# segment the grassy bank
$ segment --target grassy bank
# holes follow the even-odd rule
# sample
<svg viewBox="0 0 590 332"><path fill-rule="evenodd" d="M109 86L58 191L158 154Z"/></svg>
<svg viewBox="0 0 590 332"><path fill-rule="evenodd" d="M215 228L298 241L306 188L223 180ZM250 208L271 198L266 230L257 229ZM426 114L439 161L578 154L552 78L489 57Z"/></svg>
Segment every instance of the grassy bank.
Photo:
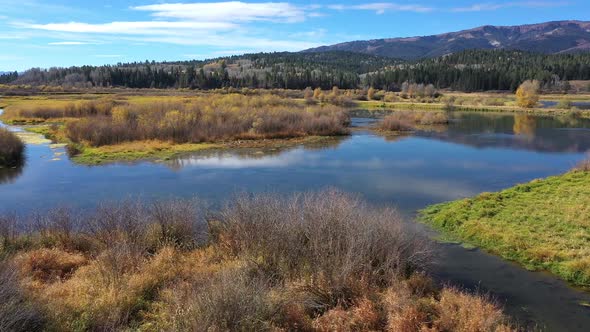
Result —
<svg viewBox="0 0 590 332"><path fill-rule="evenodd" d="M25 146L23 142L13 133L4 128L0 128L0 168L14 167L22 164L24 160L24 154Z"/></svg>
<svg viewBox="0 0 590 332"><path fill-rule="evenodd" d="M81 214L62 209L43 215L36 215L30 220L3 215L0 233L0 314L0 329L15 331L41 330L60 331L104 330L173 331L276 331L280 330L323 331L361 331L370 330L399 331L511 331L500 308L484 296L472 295L453 288L436 286L423 272L429 258L429 248L425 240L410 230L393 210L372 207L356 198L340 192L327 191L286 197L274 195L240 196L230 201L219 211L208 211L199 200L177 200L147 204L128 202L102 205L93 212ZM28 222L33 226L22 232L15 226Z"/></svg>
<svg viewBox="0 0 590 332"><path fill-rule="evenodd" d="M422 220L438 229L450 237L482 248L506 259L515 261L532 270L547 270L576 285L586 287L590 286L590 167L586 166L578 170L541 180L537 180L495 193L484 193L476 197L432 206L421 212Z"/></svg>

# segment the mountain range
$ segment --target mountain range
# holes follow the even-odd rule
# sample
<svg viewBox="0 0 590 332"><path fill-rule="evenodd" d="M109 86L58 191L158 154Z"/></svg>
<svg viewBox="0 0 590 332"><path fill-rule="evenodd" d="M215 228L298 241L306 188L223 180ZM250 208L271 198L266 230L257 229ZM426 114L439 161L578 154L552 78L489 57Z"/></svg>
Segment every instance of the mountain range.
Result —
<svg viewBox="0 0 590 332"><path fill-rule="evenodd" d="M568 20L516 26L494 26L488 25L466 30L435 35L404 38L394 38L347 42L305 50L305 52L346 51L411 60L436 57L469 49L512 49L549 54L570 53L590 50L590 22Z"/></svg>

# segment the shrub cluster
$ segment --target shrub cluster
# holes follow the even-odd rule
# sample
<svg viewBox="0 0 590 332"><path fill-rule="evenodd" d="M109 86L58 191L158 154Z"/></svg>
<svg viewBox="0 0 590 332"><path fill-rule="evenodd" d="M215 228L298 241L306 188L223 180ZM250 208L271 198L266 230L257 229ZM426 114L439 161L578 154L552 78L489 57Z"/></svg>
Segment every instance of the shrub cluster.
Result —
<svg viewBox="0 0 590 332"><path fill-rule="evenodd" d="M93 146L101 146L139 140L153 140L172 141L176 143L193 143L234 140L239 139L286 138L314 135L326 136L346 134L349 118L346 112L336 107L319 107L307 108L275 96L247 97L240 95L228 95L224 96L196 98L189 103L178 102L120 106L112 108L109 115L100 115L85 117L77 121L69 122L66 128L68 138L76 143L86 143Z"/></svg>
<svg viewBox="0 0 590 332"><path fill-rule="evenodd" d="M22 164L24 157L25 145L16 135L5 128L0 128L0 168L5 167L13 167Z"/></svg>
<svg viewBox="0 0 590 332"><path fill-rule="evenodd" d="M146 204L131 201L102 205L88 215L61 209L22 221L15 217L4 217L0 231L1 251L12 265L16 282L0 284L0 295L8 286L12 293L10 311L3 311L9 300L0 296L0 323L20 332L44 324L44 329L61 331L82 330L163 330L186 331L287 330L492 331L510 330L499 307L482 297L474 296L452 289L439 289L422 272L429 259L430 250L426 240L409 229L394 210L374 208L354 197L335 190L284 197L273 195L240 196L229 202L218 212L207 211L199 200L179 200Z"/></svg>

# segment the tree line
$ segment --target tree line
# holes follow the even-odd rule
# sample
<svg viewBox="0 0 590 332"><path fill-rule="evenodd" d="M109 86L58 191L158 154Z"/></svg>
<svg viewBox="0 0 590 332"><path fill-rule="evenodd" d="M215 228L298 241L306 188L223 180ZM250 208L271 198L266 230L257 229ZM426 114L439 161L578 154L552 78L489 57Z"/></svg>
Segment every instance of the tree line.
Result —
<svg viewBox="0 0 590 332"><path fill-rule="evenodd" d="M530 79L538 80L544 89L558 89L567 90L569 80L590 80L590 53L548 55L510 50L469 50L458 53L430 59L408 62L402 60L348 52L302 53L261 53L199 61L163 62L138 62L112 65L41 69L34 68L21 73L11 73L0 75L0 83L86 87L101 87L210 89L231 87L238 88L272 88L295 89L315 88L330 89L335 86L342 89L352 89L372 87L389 91L400 91L404 82L428 85L432 84L439 89L448 88L461 91L516 90L521 83Z"/></svg>

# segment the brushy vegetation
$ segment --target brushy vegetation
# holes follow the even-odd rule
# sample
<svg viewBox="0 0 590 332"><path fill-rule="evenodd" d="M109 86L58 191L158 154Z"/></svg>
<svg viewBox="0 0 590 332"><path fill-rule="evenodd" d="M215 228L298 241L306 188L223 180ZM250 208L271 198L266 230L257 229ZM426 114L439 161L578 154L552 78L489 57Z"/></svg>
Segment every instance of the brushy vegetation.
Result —
<svg viewBox="0 0 590 332"><path fill-rule="evenodd" d="M496 193L485 193L476 197L432 206L422 211L423 219L451 236L483 248L504 258L516 261L533 270L547 270L576 285L590 287L590 201L590 164L587 160L569 173L527 183Z"/></svg>
<svg viewBox="0 0 590 332"><path fill-rule="evenodd" d="M449 121L449 117L445 112L403 111L397 111L387 116L379 123L379 129L386 131L411 131L416 129L421 126L447 125Z"/></svg>
<svg viewBox="0 0 590 332"><path fill-rule="evenodd" d="M498 306L485 297L475 296L450 288L438 288L422 272L429 259L429 247L424 239L408 229L394 210L373 208L356 198L336 190L285 197L274 195L240 196L229 202L218 212L211 214L199 200L177 200L147 204L128 202L101 205L90 214L81 214L61 209L25 220L10 216L3 217L0 232L2 254L12 266L16 282L0 284L0 292L9 287L15 303L0 319L0 325L7 321L17 331L24 331L39 323L35 329L62 331L98 330L187 331L263 330L343 331L364 330L413 331L507 331L511 329ZM7 299L0 297L0 311ZM14 321L25 322L30 325L14 325Z"/></svg>
<svg viewBox="0 0 590 332"><path fill-rule="evenodd" d="M24 157L25 145L16 135L5 128L0 128L0 168L5 167L14 167L23 163Z"/></svg>
<svg viewBox="0 0 590 332"><path fill-rule="evenodd" d="M348 114L343 110L334 106L314 107L307 107L293 100L271 95L261 96L246 96L237 94L223 95L212 94L185 100L149 103L135 103L131 104L105 99L68 104L64 107L53 108L21 109L18 114L21 118L32 118L45 119L78 118L67 121L65 128L65 136L73 142L91 146L115 145L126 142L151 140L168 141L178 144L227 141L242 139L288 138L314 135L318 136L347 135Z"/></svg>

